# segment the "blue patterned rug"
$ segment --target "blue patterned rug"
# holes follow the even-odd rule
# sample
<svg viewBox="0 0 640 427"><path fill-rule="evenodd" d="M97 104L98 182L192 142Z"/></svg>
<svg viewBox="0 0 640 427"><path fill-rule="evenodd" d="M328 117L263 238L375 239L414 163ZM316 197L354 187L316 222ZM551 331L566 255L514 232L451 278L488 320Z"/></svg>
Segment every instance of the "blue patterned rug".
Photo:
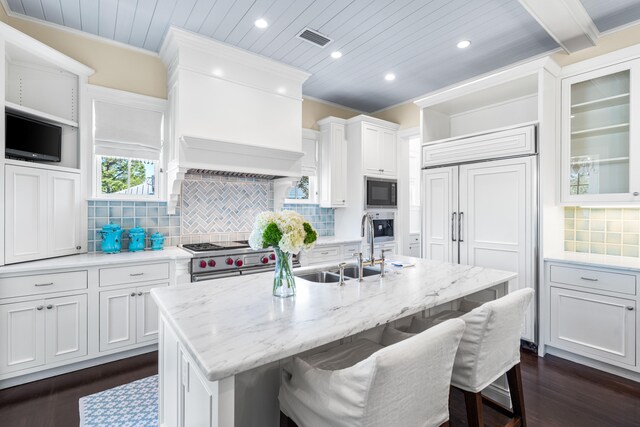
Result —
<svg viewBox="0 0 640 427"><path fill-rule="evenodd" d="M80 427L145 427L158 426L158 376L154 375L143 379L80 398L79 402L80 418Z"/></svg>

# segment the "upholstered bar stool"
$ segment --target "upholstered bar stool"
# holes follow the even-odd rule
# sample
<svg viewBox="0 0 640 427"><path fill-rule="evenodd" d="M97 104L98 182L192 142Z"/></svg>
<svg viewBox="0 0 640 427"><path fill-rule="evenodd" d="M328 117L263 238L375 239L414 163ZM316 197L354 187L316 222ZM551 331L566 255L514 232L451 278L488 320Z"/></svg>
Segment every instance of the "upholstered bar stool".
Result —
<svg viewBox="0 0 640 427"><path fill-rule="evenodd" d="M469 427L483 427L482 405L483 401L495 409L511 417L510 426L526 426L526 421L520 367L520 338L526 313L535 293L532 289L522 289L494 301L489 302L464 314L459 318L465 321L466 327L455 358L451 384L464 393ZM481 391L506 373L512 401L513 412L497 403L481 395ZM416 331L434 324L433 320L413 318L409 331Z"/></svg>
<svg viewBox="0 0 640 427"><path fill-rule="evenodd" d="M281 426L293 425L291 421L301 427L313 427L322 426L343 427L448 426L449 417L448 406L450 378L456 352L465 327L463 320L453 319L414 336L395 332L391 335L383 333L382 342L394 343L386 347L370 340L360 339L305 358L294 358L292 363L283 371L283 379L279 394L281 414Z"/></svg>

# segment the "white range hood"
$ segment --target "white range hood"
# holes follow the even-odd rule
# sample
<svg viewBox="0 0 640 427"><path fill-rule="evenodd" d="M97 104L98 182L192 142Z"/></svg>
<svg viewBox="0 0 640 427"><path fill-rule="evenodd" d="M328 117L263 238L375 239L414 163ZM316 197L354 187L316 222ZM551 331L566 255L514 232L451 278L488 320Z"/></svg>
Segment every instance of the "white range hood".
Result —
<svg viewBox="0 0 640 427"><path fill-rule="evenodd" d="M187 31L171 27L162 45L160 56L168 68L168 94L169 104L168 143L164 149L167 177L167 196L169 211L174 211L180 194L182 181L190 169L285 177L301 176L302 142L302 84L309 77L307 73L269 59Z"/></svg>

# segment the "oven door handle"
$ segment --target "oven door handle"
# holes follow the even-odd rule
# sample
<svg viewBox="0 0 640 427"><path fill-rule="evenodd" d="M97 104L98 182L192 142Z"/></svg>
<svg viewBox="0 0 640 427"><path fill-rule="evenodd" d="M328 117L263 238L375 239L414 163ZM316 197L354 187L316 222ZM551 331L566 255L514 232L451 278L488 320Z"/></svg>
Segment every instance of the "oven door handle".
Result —
<svg viewBox="0 0 640 427"><path fill-rule="evenodd" d="M207 274L203 274L193 275L192 276L191 282L197 282L216 279L230 277L239 276L241 275L240 271L231 271L229 272L219 272Z"/></svg>

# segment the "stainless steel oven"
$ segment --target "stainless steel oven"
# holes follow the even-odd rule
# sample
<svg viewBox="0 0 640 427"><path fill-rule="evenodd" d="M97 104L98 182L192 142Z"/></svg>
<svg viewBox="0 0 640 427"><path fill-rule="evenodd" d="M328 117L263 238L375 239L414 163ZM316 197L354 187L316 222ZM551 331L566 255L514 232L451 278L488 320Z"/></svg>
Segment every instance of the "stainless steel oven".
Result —
<svg viewBox="0 0 640 427"><path fill-rule="evenodd" d="M374 237L374 242L376 243L394 241L395 239L395 212L391 211L371 211L367 213L373 219Z"/></svg>
<svg viewBox="0 0 640 427"><path fill-rule="evenodd" d="M393 179L388 179L369 177L365 177L365 200L366 209L387 208L397 208L397 180Z"/></svg>

